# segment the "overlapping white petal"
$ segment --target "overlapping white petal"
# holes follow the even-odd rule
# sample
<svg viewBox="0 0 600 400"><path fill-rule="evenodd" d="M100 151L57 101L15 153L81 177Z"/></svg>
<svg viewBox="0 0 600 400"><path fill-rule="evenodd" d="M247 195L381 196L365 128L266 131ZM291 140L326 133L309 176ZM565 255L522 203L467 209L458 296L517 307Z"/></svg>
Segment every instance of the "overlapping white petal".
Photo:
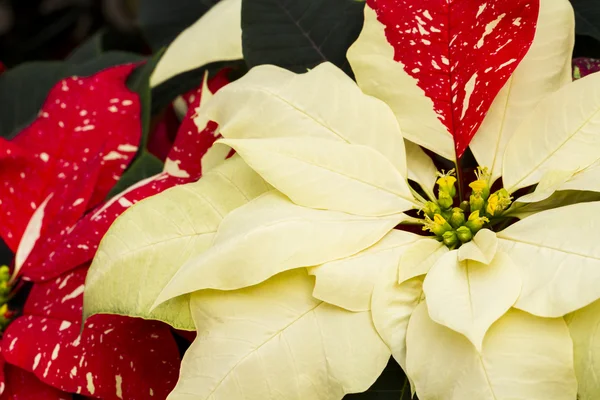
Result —
<svg viewBox="0 0 600 400"><path fill-rule="evenodd" d="M371 302L371 310L373 321L378 332L391 351L394 358L406 372L406 335L409 321L414 310L424 300L423 285L423 277L414 278L398 284L398 269L388 266L382 272L374 287Z"/></svg>
<svg viewBox="0 0 600 400"><path fill-rule="evenodd" d="M499 250L508 254L518 267L523 280L522 292L515 307L541 317L559 317L583 307L600 298L600 247L597 242L600 219L600 202L592 202L572 205L541 212L526 218L518 222L497 234L499 241Z"/></svg>
<svg viewBox="0 0 600 400"><path fill-rule="evenodd" d="M271 188L237 156L228 160L204 176L199 182L178 186L135 204L116 220L103 238L87 276L84 298L84 316L100 313L126 314L132 316L162 320L177 328L190 330L194 329L189 310L189 299L185 297L174 299L150 312L150 308L157 296L181 266L208 248L223 217L231 211Z"/></svg>
<svg viewBox="0 0 600 400"><path fill-rule="evenodd" d="M332 140L302 137L258 139L227 139L220 142L231 146L256 171L267 181L297 204L307 207L347 212L353 214L369 216L378 216L394 214L418 207L414 199L406 180L382 154L368 146L350 144Z"/></svg>
<svg viewBox="0 0 600 400"><path fill-rule="evenodd" d="M483 229L476 233L476 234L471 241L464 244L458 249L458 261L461 262L465 260L471 260L488 265L494 258L496 254L498 243L498 241L495 233L488 229Z"/></svg>
<svg viewBox="0 0 600 400"><path fill-rule="evenodd" d="M429 315L436 322L465 335L480 352L485 334L491 325L510 309L515 303L520 293L521 287L521 279L517 268L509 257L499 251L488 265L472 260L459 261L458 251L451 251L440 258L426 276L423 287L427 300Z"/></svg>
<svg viewBox="0 0 600 400"><path fill-rule="evenodd" d="M340 400L345 394L364 391L375 381L387 363L390 353L374 328L368 312L355 313L343 310L314 299L311 295L313 280L301 269L282 273L257 286L231 292L209 290L193 294L191 302L193 317L198 329L198 336L184 356L179 382L167 399L174 400L240 399L253 400L275 399L282 400L312 399L319 400Z"/></svg>
<svg viewBox="0 0 600 400"><path fill-rule="evenodd" d="M385 270L389 268L395 269L397 275L399 262L404 252L414 243L423 239L419 236L411 233L398 230L393 230L376 244L353 256L323 264L309 269L309 274L314 275L316 280L313 296L330 304L352 311L367 311L371 309L371 298L375 283L381 279L380 274Z"/></svg>
<svg viewBox="0 0 600 400"><path fill-rule="evenodd" d="M536 317L518 310L512 309L493 325L486 336L480 354L465 337L431 320L427 312L427 303L420 303L410 319L407 335L407 372L415 385L419 400L575 400L577 392L577 384L573 368L573 351L568 329L562 318L550 319Z"/></svg>
<svg viewBox="0 0 600 400"><path fill-rule="evenodd" d="M257 284L280 272L301 267L314 266L353 255L376 243L405 217L401 214L384 217L363 217L332 211L316 210L295 205L279 192L273 191L265 194L227 215L219 227L212 248L183 265L157 298L155 305L177 296L203 289L233 290Z"/></svg>
<svg viewBox="0 0 600 400"><path fill-rule="evenodd" d="M330 63L323 63L304 74L296 74L276 66L266 65L255 67L241 79L228 85L219 91L198 116L195 121L199 127L204 127L208 119L219 123L221 135L230 139L290 137L302 137L335 140L348 143L369 146L384 155L396 168L402 176L407 177L406 160L403 137L393 113L385 103L362 93L355 83L342 71Z"/></svg>
<svg viewBox="0 0 600 400"><path fill-rule="evenodd" d="M427 274L440 257L449 251L448 247L441 242L431 237L424 237L410 246L402 255L399 268L398 283L401 283L415 277Z"/></svg>
<svg viewBox="0 0 600 400"><path fill-rule="evenodd" d="M570 170L584 169L596 161L600 152L600 136L597 132L600 128L600 74L593 74L566 86L542 100L518 128L508 144L505 152L502 177L505 188L510 192L537 183L545 173L553 169Z"/></svg>
<svg viewBox="0 0 600 400"><path fill-rule="evenodd" d="M575 370L579 386L578 391L578 400L596 400L600 395L600 347L598 346L599 334L598 327L600 324L600 300L593 303L565 317L568 325L571 337L573 341Z"/></svg>

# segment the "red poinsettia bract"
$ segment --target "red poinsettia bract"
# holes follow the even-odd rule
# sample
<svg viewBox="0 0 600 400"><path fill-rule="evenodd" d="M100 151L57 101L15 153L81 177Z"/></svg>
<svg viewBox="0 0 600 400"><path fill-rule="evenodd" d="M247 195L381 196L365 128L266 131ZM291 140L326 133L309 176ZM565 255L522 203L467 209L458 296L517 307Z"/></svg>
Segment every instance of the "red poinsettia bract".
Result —
<svg viewBox="0 0 600 400"><path fill-rule="evenodd" d="M70 78L62 81L53 88L37 120L12 141L0 142L0 178L7 190L0 194L0 214L9 221L0 231L0 235L17 252L16 263L21 267L20 276L34 283L21 316L10 324L3 337L2 348L7 364L4 385L0 382L0 390L14 400L31 398L71 398L68 392L106 399L135 399L164 398L175 384L179 366L179 353L169 328L161 323L111 315L93 316L81 327L83 293L86 273L101 237L116 217L135 202L175 185L197 180L201 173L200 160L216 139L211 125L201 132L182 125L166 163L164 172L139 183L112 199L95 207L107 194L135 154L140 137L140 109L138 97L126 88L125 81L133 66L110 68L89 78ZM16 369L21 379L40 380L30 388L36 392L16 396L8 372ZM195 104L190 106L186 119L192 119Z"/></svg>

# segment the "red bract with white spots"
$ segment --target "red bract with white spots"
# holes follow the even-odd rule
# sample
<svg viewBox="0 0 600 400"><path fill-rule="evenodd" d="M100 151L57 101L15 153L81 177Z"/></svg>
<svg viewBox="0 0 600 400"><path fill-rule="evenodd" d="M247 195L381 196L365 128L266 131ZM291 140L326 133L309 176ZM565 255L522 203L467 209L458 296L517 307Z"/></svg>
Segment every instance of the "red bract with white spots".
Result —
<svg viewBox="0 0 600 400"><path fill-rule="evenodd" d="M125 81L135 66L127 65L111 68L86 78L71 77L63 80L53 87L37 119L8 143L4 141L0 142L0 211L4 221L0 226L0 234L11 249L16 250L27 225L35 210L55 193L83 170L88 170L94 159L99 157L99 171L91 194L86 198L82 198L81 203L84 207L94 206L103 200L134 156L141 134L139 97L125 86Z"/></svg>
<svg viewBox="0 0 600 400"><path fill-rule="evenodd" d="M6 379L6 389L0 398L0 400L72 400L72 395L49 386L41 382L35 375L6 363L4 372Z"/></svg>
<svg viewBox="0 0 600 400"><path fill-rule="evenodd" d="M381 98L391 106L401 123L404 132L410 140L436 151L443 145L441 154L449 158L461 157L481 124L495 97L525 55L533 40L539 9L539 0L420 0L368 0L365 12L365 26L360 38L349 52L349 58L360 86L368 93ZM424 131L433 131L429 137L440 137L442 144L426 142ZM423 118L411 125L408 120L416 115Z"/></svg>
<svg viewBox="0 0 600 400"><path fill-rule="evenodd" d="M24 315L13 322L5 333L3 343L3 355L8 362L34 374L42 381L67 392L79 393L104 399L164 399L177 381L180 360L177 347L169 328L163 324L132 318L110 315L98 315L87 319L85 329L81 332L81 321L84 283L88 267L84 265L53 281L35 285L25 305Z"/></svg>
<svg viewBox="0 0 600 400"><path fill-rule="evenodd" d="M136 95L125 88L125 81L132 66L113 68L80 81L72 80L61 81L52 91L39 119L13 140L1 142L0 167L8 166L0 174L3 184L20 191L2 191L0 214L11 221L1 233L7 239L9 232L17 249L16 264L39 273L27 300L22 315L10 324L4 334L2 346L8 369L16 370L20 379L34 379L40 391L38 396L12 386L10 378L6 379L6 397L11 400L41 398L72 398L67 392L107 399L138 399L165 398L177 379L180 359L178 349L168 326L155 322L118 316L100 315L89 318L83 330L81 326L84 283L88 266L84 263L93 257L95 250L88 251L84 261L70 260L56 272L50 270L53 280L47 279L43 263L55 249L72 249L69 233L73 232L83 214L105 196L135 153L140 136L139 102ZM199 158L191 163L193 151L178 158L178 169L170 165L168 171L175 171L176 178L165 172L155 178L159 186L167 179L181 179L182 174L196 180L200 173ZM53 139L43 128L52 129L52 116L59 116L66 129ZM71 110L60 107L78 90L81 98ZM181 146L197 146L197 133L181 139ZM109 209L108 205L86 215L90 218ZM78 123L95 124L93 129L77 129ZM87 226L89 235L96 236L95 222ZM122 196L113 203L124 205L126 197ZM31 203L36 204L29 210L18 206ZM78 120L95 115L99 120ZM57 147L57 140L68 148ZM57 109L46 107L58 103Z"/></svg>
<svg viewBox="0 0 600 400"><path fill-rule="evenodd" d="M28 262L22 271L22 275L29 280L42 281L56 277L76 266L91 261L103 236L116 218L132 205L145 198L161 192L173 186L195 181L199 179L202 173L202 165L201 161L218 138L215 134L217 125L210 122L204 130L199 131L193 121L195 110L200 104L201 97L198 91L180 127L174 144L167 158L163 172L134 185L84 216L81 220L72 227L48 238L35 247L30 256L32 262ZM221 83L223 78L219 77Z"/></svg>

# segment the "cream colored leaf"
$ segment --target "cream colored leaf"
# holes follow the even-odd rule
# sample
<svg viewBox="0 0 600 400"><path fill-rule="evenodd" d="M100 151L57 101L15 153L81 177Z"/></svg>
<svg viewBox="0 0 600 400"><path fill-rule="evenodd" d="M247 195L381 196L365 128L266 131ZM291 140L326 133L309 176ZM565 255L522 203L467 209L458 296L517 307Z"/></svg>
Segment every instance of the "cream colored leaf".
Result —
<svg viewBox="0 0 600 400"><path fill-rule="evenodd" d="M370 216L381 216L402 212L418 206L411 193L407 182L387 159L380 153L370 147L323 139L296 137L290 138L256 139L229 139L219 141L230 146L257 172L268 182L292 200L296 204L313 208L347 212L352 214Z"/></svg>
<svg viewBox="0 0 600 400"><path fill-rule="evenodd" d="M243 58L242 49L241 10L242 0L222 0L216 4L196 22L180 34L169 46L159 62L151 77L151 86L154 87L179 74L214 62L234 60Z"/></svg>
<svg viewBox="0 0 600 400"><path fill-rule="evenodd" d="M389 351L376 332L368 312L352 313L314 299L311 294L314 279L307 276L304 268L280 274L257 286L231 292L208 290L192 294L191 306L194 320L198 328L198 336L183 358L179 382L167 399L172 400L205 400L228 399L263 400L267 399L288 400L308 399L315 400L340 400L347 393L361 392L369 388L383 370L390 356Z"/></svg>
<svg viewBox="0 0 600 400"><path fill-rule="evenodd" d="M309 268L309 274L316 276L316 283L313 293L314 297L333 305L352 311L367 311L371 309L371 297L375 283L384 269L390 267L397 271L399 260L406 248L416 241L420 240L420 236L411 233L398 230L393 230L374 245L355 255L339 260L334 261L315 267Z"/></svg>
<svg viewBox="0 0 600 400"><path fill-rule="evenodd" d="M498 241L495 233L488 229L482 229L473 237L472 241L463 244L458 250L458 261L461 262L467 260L471 260L488 265L495 257L498 244Z"/></svg>
<svg viewBox="0 0 600 400"><path fill-rule="evenodd" d="M402 128L403 134L407 139L437 153L450 160L455 159L454 143L452 137L435 112L433 101L425 95L422 89L418 87L417 82L404 71L404 65L394 59L394 48L387 42L384 25L377 20L377 16L374 10L367 6L365 10L365 20L361 34L348 51L347 56L359 86L366 93L382 100L391 107Z"/></svg>
<svg viewBox="0 0 600 400"><path fill-rule="evenodd" d="M434 201L436 197L433 192L433 189L436 183L437 177L437 169L431 159L421 148L421 147L405 139L405 143L408 171L408 178L418 183L428 196L430 200Z"/></svg>
<svg viewBox="0 0 600 400"><path fill-rule="evenodd" d="M212 247L206 252L184 264L155 301L155 306L176 296L204 289L234 290L257 284L278 273L295 268L318 265L355 254L377 242L404 218L404 214L385 217L363 217L332 211L316 210L295 205L279 192L271 191L227 215L219 227Z"/></svg>
<svg viewBox="0 0 600 400"><path fill-rule="evenodd" d="M431 268L438 260L442 256L449 251L448 247L433 238L424 237L410 246L401 256L399 268L399 278L398 283L402 283L415 277L427 274Z"/></svg>
<svg viewBox="0 0 600 400"><path fill-rule="evenodd" d="M568 190L589 191L600 192L600 159L585 169L576 173L558 189L556 190Z"/></svg>
<svg viewBox="0 0 600 400"><path fill-rule="evenodd" d="M222 163L229 156L231 152L231 147L215 142L207 151L204 155L201 160L201 171L205 172L209 171Z"/></svg>
<svg viewBox="0 0 600 400"><path fill-rule="evenodd" d="M267 190L269 186L237 156L208 173L198 182L175 187L135 204L116 220L103 238L87 276L84 298L84 317L97 313L120 314L161 320L181 329L194 330L189 310L188 296L174 299L150 312L150 308L159 293L179 268L188 260L201 253L210 246L218 226L224 215Z"/></svg>
<svg viewBox="0 0 600 400"><path fill-rule="evenodd" d="M600 300L595 302L571 314L566 318L572 340L573 339L575 371L578 383L578 400L597 400L600 395L600 348L598 345L598 327L600 324Z"/></svg>
<svg viewBox="0 0 600 400"><path fill-rule="evenodd" d="M573 369L573 351L568 329L563 319L545 319L512 309L492 326L485 338L482 352L478 353L469 341L459 334L431 320L428 315L426 303L421 303L414 312L409 323L407 337L407 372L414 382L419 400L576 400L577 384Z"/></svg>
<svg viewBox="0 0 600 400"><path fill-rule="evenodd" d="M489 327L511 308L518 298L521 288L521 280L518 269L506 254L498 252L488 265L470 260L458 262L457 251L451 251L442 257L433 267L426 276L423 287L426 297L430 317L436 322L464 335L471 341L477 350L481 350L484 337Z"/></svg>
<svg viewBox="0 0 600 400"><path fill-rule="evenodd" d="M600 298L600 247L597 243L598 228L600 224L600 202L592 202L572 205L541 212L523 219L497 234L499 241L499 250L508 254L520 270L523 281L522 293L514 307L542 317L559 317L583 307Z"/></svg>
<svg viewBox="0 0 600 400"><path fill-rule="evenodd" d="M324 62L307 73L297 74L272 65L257 66L243 77L220 90L195 120L196 126L205 126L207 119L219 123L221 135L233 139L289 137L305 137L327 139L368 146L380 152L406 177L407 172L404 142L398 123L389 107L378 99L365 95L347 75L332 64Z"/></svg>
<svg viewBox="0 0 600 400"><path fill-rule="evenodd" d="M568 182L572 179L576 171L552 170L548 170L541 178L534 192L518 198L514 201L521 203L531 203L543 201L552 196L557 190L561 190L565 185Z"/></svg>
<svg viewBox="0 0 600 400"><path fill-rule="evenodd" d="M508 142L522 122L542 99L572 81L571 70L571 58L574 41L574 15L569 0L541 0L539 18L533 43L528 52L503 88L496 97L481 126L471 142L470 147L479 164L488 167L493 181L500 177L502 171L503 157Z"/></svg>
<svg viewBox="0 0 600 400"><path fill-rule="evenodd" d="M600 74L592 74L566 86L542 100L519 127L509 142L505 153L502 173L504 186L511 192L538 182L547 171L555 169L568 170L578 170L586 168L596 161L600 152L600 137L597 133L600 128Z"/></svg>
<svg viewBox="0 0 600 400"><path fill-rule="evenodd" d="M406 372L406 334L410 318L414 310L423 299L423 277L417 277L398 284L398 269L387 267L382 272L374 287L371 302L371 311L374 324L379 334L391 351L394 358Z"/></svg>

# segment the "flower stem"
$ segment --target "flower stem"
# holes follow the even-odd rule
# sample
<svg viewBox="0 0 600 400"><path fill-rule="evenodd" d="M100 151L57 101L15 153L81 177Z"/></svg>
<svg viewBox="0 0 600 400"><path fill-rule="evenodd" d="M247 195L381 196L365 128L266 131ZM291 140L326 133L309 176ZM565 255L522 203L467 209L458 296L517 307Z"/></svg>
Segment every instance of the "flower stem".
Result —
<svg viewBox="0 0 600 400"><path fill-rule="evenodd" d="M463 201L464 195L464 189L463 174L460 157L456 156L455 167L456 165L456 172L458 191L459 199L459 203Z"/></svg>

